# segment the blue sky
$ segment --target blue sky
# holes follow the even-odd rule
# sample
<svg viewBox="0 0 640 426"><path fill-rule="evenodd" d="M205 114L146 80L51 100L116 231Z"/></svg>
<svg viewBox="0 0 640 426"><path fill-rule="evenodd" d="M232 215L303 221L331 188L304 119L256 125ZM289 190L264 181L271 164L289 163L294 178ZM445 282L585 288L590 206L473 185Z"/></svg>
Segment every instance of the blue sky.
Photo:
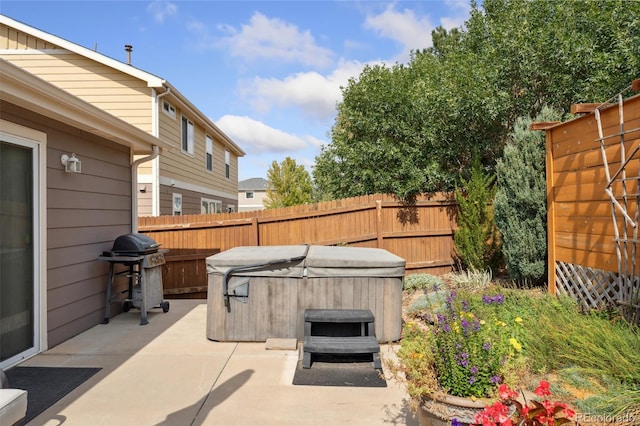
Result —
<svg viewBox="0 0 640 426"><path fill-rule="evenodd" d="M239 180L264 176L273 161L280 162L288 156L312 172L313 163L322 145L330 142L330 130L336 115L336 105L341 99L341 86L346 86L349 78L357 78L364 65L406 63L411 50L431 47L431 31L439 24L449 29L463 25L469 14L469 0L402 1L390 2L368 1L92 1L58 1L0 0L0 13L24 23L119 60L126 62L125 44L132 44L132 65L167 80L197 106L247 153L239 162Z"/></svg>

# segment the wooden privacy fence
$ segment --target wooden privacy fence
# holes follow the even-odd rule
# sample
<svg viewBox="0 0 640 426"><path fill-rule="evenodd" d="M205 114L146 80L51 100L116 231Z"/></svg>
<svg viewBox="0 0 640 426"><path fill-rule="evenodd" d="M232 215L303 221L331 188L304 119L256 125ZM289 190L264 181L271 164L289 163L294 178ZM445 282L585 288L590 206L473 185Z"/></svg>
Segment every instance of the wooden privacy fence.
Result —
<svg viewBox="0 0 640 426"><path fill-rule="evenodd" d="M640 198L640 94L624 100L621 95L608 103L597 106L596 110L576 119L548 128L546 134L548 206L549 264L549 290L571 295L588 307L600 307L604 305L621 304L633 308L632 319L638 321L640 281L639 277L640 259L640 243L638 235L638 225Z"/></svg>
<svg viewBox="0 0 640 426"><path fill-rule="evenodd" d="M165 255L166 265L163 272L163 292L165 296L177 299L190 298L195 298L204 299L207 295L207 273L205 260L209 256L219 253L220 249L172 249Z"/></svg>
<svg viewBox="0 0 640 426"><path fill-rule="evenodd" d="M342 245L381 248L405 259L407 273L425 272L436 275L451 272L453 265L453 233L456 226L457 204L450 194L438 194L420 197L413 205L404 205L390 195L377 194L286 208L206 215L139 217L139 232L146 234L167 249L180 252L182 256L188 256L191 252L200 254L218 250L223 251L240 246L265 246L302 244L319 245ZM188 266L174 267L169 251L167 270L164 279L165 287L171 289L169 294L206 292L206 274L188 278ZM202 271L205 255L193 260L193 269ZM178 290L184 287L189 291Z"/></svg>

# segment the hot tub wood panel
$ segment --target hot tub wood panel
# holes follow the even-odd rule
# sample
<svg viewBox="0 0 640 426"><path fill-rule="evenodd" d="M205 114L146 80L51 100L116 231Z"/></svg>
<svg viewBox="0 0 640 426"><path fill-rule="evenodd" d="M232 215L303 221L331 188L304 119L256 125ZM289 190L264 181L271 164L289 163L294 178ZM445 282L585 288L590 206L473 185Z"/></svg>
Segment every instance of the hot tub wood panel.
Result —
<svg viewBox="0 0 640 426"><path fill-rule="evenodd" d="M298 246L258 247L238 247L207 258L208 282L208 294L207 337L212 340L225 341L265 341L269 338L304 338L304 309L368 309L374 314L376 339L381 343L400 340L401 324L402 292L405 261L385 250L364 248L311 246ZM229 288L248 280L248 295L246 299L230 298L230 311L225 306L223 275L232 269ZM263 262L281 259L277 255L286 256L285 261L268 264Z"/></svg>
<svg viewBox="0 0 640 426"><path fill-rule="evenodd" d="M247 304L231 298L231 312L227 312L224 304L222 275L210 273L207 324L207 337L212 340L223 341L265 341L269 338L295 338L302 341L304 334L304 309L370 309L375 317L375 331L378 342L398 341L400 337L401 326L402 280L398 278L360 277L309 278L267 277L251 277L249 284L249 295Z"/></svg>

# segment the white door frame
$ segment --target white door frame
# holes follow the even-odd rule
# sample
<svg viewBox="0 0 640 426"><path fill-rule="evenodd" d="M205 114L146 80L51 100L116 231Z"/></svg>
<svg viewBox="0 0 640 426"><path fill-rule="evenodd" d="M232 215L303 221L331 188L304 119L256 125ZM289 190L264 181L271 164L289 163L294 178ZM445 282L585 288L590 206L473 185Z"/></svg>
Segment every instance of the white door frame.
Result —
<svg viewBox="0 0 640 426"><path fill-rule="evenodd" d="M4 120L0 120L0 140L32 149L33 181L33 233L34 281L33 285L34 297L34 315L33 346L27 350L0 363L0 368L8 368L42 351L47 349L46 292L47 287L46 238L46 160L47 134L42 132Z"/></svg>

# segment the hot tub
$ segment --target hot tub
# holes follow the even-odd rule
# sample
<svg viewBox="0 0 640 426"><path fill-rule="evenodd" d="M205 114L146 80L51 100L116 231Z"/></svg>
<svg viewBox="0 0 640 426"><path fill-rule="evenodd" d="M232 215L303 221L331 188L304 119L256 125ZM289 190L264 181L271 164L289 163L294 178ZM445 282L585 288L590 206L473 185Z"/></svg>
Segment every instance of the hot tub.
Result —
<svg viewBox="0 0 640 426"><path fill-rule="evenodd" d="M290 245L285 246L236 247L207 258L208 282L207 313L207 339L219 341L265 341L269 338L295 338L302 341L304 334L304 309L369 309L375 315L375 334L380 343L400 340L402 320L402 292L405 260L383 249L327 246Z"/></svg>

